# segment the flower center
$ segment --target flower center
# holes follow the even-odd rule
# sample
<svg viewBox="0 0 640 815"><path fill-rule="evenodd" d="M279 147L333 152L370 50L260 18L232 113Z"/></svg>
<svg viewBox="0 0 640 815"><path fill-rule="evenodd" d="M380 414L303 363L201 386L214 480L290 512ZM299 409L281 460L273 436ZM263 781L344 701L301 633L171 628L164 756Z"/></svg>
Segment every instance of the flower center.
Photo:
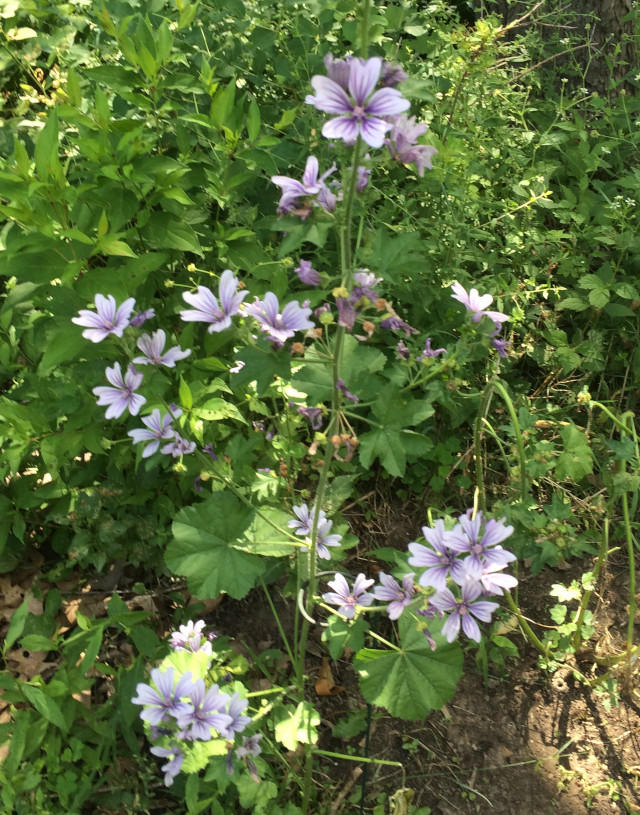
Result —
<svg viewBox="0 0 640 815"><path fill-rule="evenodd" d="M355 105L352 111L352 117L359 120L362 120L366 118L366 113L363 107L359 105Z"/></svg>

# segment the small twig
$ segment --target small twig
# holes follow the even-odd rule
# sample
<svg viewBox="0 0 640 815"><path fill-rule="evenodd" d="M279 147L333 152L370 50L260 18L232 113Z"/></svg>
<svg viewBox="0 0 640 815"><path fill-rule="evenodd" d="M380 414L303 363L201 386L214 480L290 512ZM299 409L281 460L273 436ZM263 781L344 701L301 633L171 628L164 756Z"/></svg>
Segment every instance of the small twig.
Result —
<svg viewBox="0 0 640 815"><path fill-rule="evenodd" d="M545 0L541 0L537 4L530 9L526 14L510 23L502 29L502 32L505 32L515 27L519 26L529 17L542 5L544 4Z"/></svg>
<svg viewBox="0 0 640 815"><path fill-rule="evenodd" d="M341 791L336 797L329 810L328 815L337 815L344 801L344 800L360 777L363 771L361 767L357 767L352 771L351 775L344 785Z"/></svg>
<svg viewBox="0 0 640 815"><path fill-rule="evenodd" d="M591 44L589 42L581 45L570 48L551 56L532 66L508 81L511 83L518 81L527 74L535 70L546 63L568 53L587 47Z"/></svg>

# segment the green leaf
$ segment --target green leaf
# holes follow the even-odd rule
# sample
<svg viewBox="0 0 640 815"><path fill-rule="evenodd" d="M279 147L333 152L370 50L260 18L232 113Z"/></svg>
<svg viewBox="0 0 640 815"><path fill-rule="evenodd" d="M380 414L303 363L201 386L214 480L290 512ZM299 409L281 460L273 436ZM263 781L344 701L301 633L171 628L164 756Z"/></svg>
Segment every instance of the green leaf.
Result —
<svg viewBox="0 0 640 815"><path fill-rule="evenodd" d="M22 634L28 613L28 604L29 598L27 594L23 601L13 614L11 620L1 652L5 655Z"/></svg>
<svg viewBox="0 0 640 815"><path fill-rule="evenodd" d="M43 691L36 687L27 683L22 683L21 688L22 692L26 698L47 721L55 725L65 732L68 731L69 726L62 713L58 705L51 697L46 695Z"/></svg>
<svg viewBox="0 0 640 815"><path fill-rule="evenodd" d="M191 390L189 386L186 382L182 376L180 376L179 393L179 397L181 405L187 410L191 409L193 405L193 398Z"/></svg>
<svg viewBox="0 0 640 815"><path fill-rule="evenodd" d="M560 430L565 450L558 456L555 466L555 473L558 479L570 479L574 481L578 481L588 474L593 473L593 455L585 435L574 423Z"/></svg>
<svg viewBox="0 0 640 815"><path fill-rule="evenodd" d="M403 477L406 466L406 455L403 443L401 432L394 428L381 427L359 436L360 445L358 449L361 463L365 470L369 469L374 460L378 458L388 473L393 476Z"/></svg>
<svg viewBox="0 0 640 815"><path fill-rule="evenodd" d="M193 410L193 414L198 418L210 421L218 421L224 419L231 418L246 424L246 421L238 409L235 405L219 397L215 397L208 400L201 406Z"/></svg>
<svg viewBox="0 0 640 815"><path fill-rule="evenodd" d="M22 637L20 644L21 648L31 651L45 651L45 652L57 650L57 645L48 638L44 636L36 634L29 634Z"/></svg>
<svg viewBox="0 0 640 815"><path fill-rule="evenodd" d="M272 524L277 524L282 530L287 530L287 524L291 517L290 513L275 508L263 507L260 510L260 515L256 515L253 521L244 534L244 542L236 544L238 547L251 552L265 556L281 557L290 555L296 550L293 544L286 536L285 532L278 531Z"/></svg>
<svg viewBox="0 0 640 815"><path fill-rule="evenodd" d="M273 126L277 130L284 130L294 122L298 114L298 108L297 107L289 109L282 112L280 120Z"/></svg>
<svg viewBox="0 0 640 815"><path fill-rule="evenodd" d="M439 709L452 698L462 672L463 652L458 642L448 644L438 630L438 624L430 623L430 631L437 644L435 651L431 650L426 638L413 616L406 612L398 621L401 651L382 651L374 649L363 649L355 655L354 666L360 677L360 685L363 696L369 703L385 707L393 716L411 720L423 718L432 710Z"/></svg>
<svg viewBox="0 0 640 815"><path fill-rule="evenodd" d="M634 286L628 282L622 282L614 285L614 290L617 295L625 299L636 300L640 300L640 294Z"/></svg>
<svg viewBox="0 0 640 815"><path fill-rule="evenodd" d="M199 505L184 508L177 515L172 528L174 537L167 549L165 557L168 568L175 574L187 577L190 591L199 598L215 597L224 591L237 599L243 598L254 585L257 579L265 570L266 564L262 558L241 549L246 546L245 534L254 520L254 511L243 504L230 493L216 493Z"/></svg>
<svg viewBox="0 0 640 815"><path fill-rule="evenodd" d="M363 615L353 622L332 614L329 619L327 628L322 631L322 641L328 644L330 656L335 660L339 659L347 646L354 651L360 651L364 646L364 638L370 627Z"/></svg>
<svg viewBox="0 0 640 815"><path fill-rule="evenodd" d="M255 380L258 387L257 395L262 396L273 382L276 375L285 379L289 377L291 368L291 356L287 352L263 351L248 346L237 354L237 360L245 363L242 369L233 376L232 387L242 387Z"/></svg>
<svg viewBox="0 0 640 815"><path fill-rule="evenodd" d="M214 95L211 104L211 119L218 128L227 125L234 106L236 85L234 78L223 88L219 88Z"/></svg>
<svg viewBox="0 0 640 815"><path fill-rule="evenodd" d="M250 142L254 142L257 138L260 131L261 120L260 111L255 99L252 99L250 103L247 118L247 130Z"/></svg>
<svg viewBox="0 0 640 815"><path fill-rule="evenodd" d="M109 256L137 257L134 251L129 247L127 243L112 236L106 236L99 240L92 254L97 254L102 253Z"/></svg>
<svg viewBox="0 0 640 815"><path fill-rule="evenodd" d="M317 727L320 723L320 717L310 702L299 702L295 710L289 706L281 706L274 711L275 729L275 736L288 750L295 751L299 743L315 744L317 740Z"/></svg>
<svg viewBox="0 0 640 815"><path fill-rule="evenodd" d="M594 307L600 309L608 304L610 297L610 291L605 287L600 288L595 288L590 291L588 297L589 303Z"/></svg>
<svg viewBox="0 0 640 815"><path fill-rule="evenodd" d="M59 182L63 181L64 175L58 156L59 144L57 113L54 109L49 115L45 124L37 138L34 154L36 169L41 180L46 181L52 178Z"/></svg>
<svg viewBox="0 0 640 815"><path fill-rule="evenodd" d="M213 739L206 742L196 741L192 742L189 750L185 752L185 758L181 768L182 772L187 773L193 773L198 772L207 766L211 757L216 756L227 755L226 739Z"/></svg>
<svg viewBox="0 0 640 815"><path fill-rule="evenodd" d="M144 239L150 243L154 248L172 249L180 251L192 252L200 256L204 255L197 236L191 227L182 220L178 220L172 213L156 211L152 213L150 219L142 231Z"/></svg>
<svg viewBox="0 0 640 815"><path fill-rule="evenodd" d="M557 310L566 309L577 311L583 311L589 307L589 303L582 298L576 296L572 296L566 298L556 305Z"/></svg>

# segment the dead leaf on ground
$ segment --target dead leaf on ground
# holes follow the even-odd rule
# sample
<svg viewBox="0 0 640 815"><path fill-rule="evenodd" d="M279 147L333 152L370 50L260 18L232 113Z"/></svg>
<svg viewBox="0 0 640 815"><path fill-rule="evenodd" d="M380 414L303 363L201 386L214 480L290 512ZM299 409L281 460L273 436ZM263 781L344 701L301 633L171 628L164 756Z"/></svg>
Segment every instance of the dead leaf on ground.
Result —
<svg viewBox="0 0 640 815"><path fill-rule="evenodd" d="M315 691L320 696L331 696L336 695L344 691L344 687L336 685L327 659L323 657L321 666L318 674L318 678L315 684Z"/></svg>
<svg viewBox="0 0 640 815"><path fill-rule="evenodd" d="M10 672L23 680L30 680L47 669L57 667L59 663L46 661L47 652L41 651L27 651L19 648L15 648L7 653L6 658L7 666Z"/></svg>

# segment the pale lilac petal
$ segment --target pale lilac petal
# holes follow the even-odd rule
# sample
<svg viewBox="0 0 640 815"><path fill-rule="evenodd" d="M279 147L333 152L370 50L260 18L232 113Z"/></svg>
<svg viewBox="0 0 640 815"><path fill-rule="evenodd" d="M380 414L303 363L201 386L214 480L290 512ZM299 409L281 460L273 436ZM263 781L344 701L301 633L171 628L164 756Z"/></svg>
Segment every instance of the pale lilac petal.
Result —
<svg viewBox="0 0 640 815"><path fill-rule="evenodd" d="M409 109L410 103L399 91L389 88L384 88L375 92L369 101L366 108L367 114L378 116L390 116L398 114Z"/></svg>
<svg viewBox="0 0 640 815"><path fill-rule="evenodd" d="M358 120L350 117L340 117L328 121L323 125L322 134L325 138L332 139L340 139L344 141L348 144L354 143L359 135L360 127Z"/></svg>
<svg viewBox="0 0 640 815"><path fill-rule="evenodd" d="M381 119L375 118L366 118L361 123L361 132L362 138L371 148L381 148L384 142L384 136L390 127L389 123L385 122Z"/></svg>
<svg viewBox="0 0 640 815"><path fill-rule="evenodd" d="M355 60L350 64L349 87L349 91L358 106L363 106L366 100L374 89L379 79L382 67L382 59L379 57L374 57L365 61ZM339 111L327 111L330 112L341 112Z"/></svg>
<svg viewBox="0 0 640 815"><path fill-rule="evenodd" d="M316 93L316 96L309 95L304 99L307 103L311 104L319 110L329 113L344 113L351 110L352 106L346 93L336 82L329 78L321 75L317 75L311 78L311 84Z"/></svg>
<svg viewBox="0 0 640 815"><path fill-rule="evenodd" d="M302 182L305 187L310 187L317 184L319 168L319 163L316 157L312 156L309 156L306 162L305 169L302 176Z"/></svg>
<svg viewBox="0 0 640 815"><path fill-rule="evenodd" d="M478 625L470 614L462 615L462 628L465 635L476 642L480 642L481 638L481 632ZM442 630L444 634L446 623Z"/></svg>
<svg viewBox="0 0 640 815"><path fill-rule="evenodd" d="M458 612L453 612L447 619L442 627L441 632L446 638L449 643L453 642L458 636L460 629L460 616Z"/></svg>

